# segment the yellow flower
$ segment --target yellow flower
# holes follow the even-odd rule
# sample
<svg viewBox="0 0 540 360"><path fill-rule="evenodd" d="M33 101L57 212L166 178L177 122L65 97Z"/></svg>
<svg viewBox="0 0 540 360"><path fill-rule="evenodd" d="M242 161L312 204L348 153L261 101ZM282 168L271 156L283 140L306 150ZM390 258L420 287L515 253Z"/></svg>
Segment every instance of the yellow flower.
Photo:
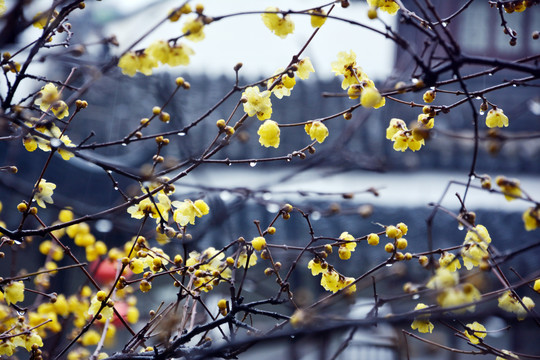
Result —
<svg viewBox="0 0 540 360"><path fill-rule="evenodd" d="M536 292L540 293L540 279L537 279L534 283L533 288Z"/></svg>
<svg viewBox="0 0 540 360"><path fill-rule="evenodd" d="M508 117L504 114L502 109L496 108L498 109L491 109L488 113L486 117L486 123L487 127L491 128L498 127L508 127L509 124Z"/></svg>
<svg viewBox="0 0 540 360"><path fill-rule="evenodd" d="M260 251L264 248L266 247L266 241L264 237L259 236L254 238L251 243L254 249L258 251Z"/></svg>
<svg viewBox="0 0 540 360"><path fill-rule="evenodd" d="M311 72L315 72L315 71L309 57L306 57L298 62L297 65L298 70L296 72L299 78L303 80L308 79Z"/></svg>
<svg viewBox="0 0 540 360"><path fill-rule="evenodd" d="M322 26L325 22L327 18L326 15L325 17L326 13L323 9L316 9L308 11L311 15L311 26L314 28L318 28ZM323 16L318 16L318 15L322 15Z"/></svg>
<svg viewBox="0 0 540 360"><path fill-rule="evenodd" d="M122 73L126 75L134 76L137 71L142 73L147 76L152 74L152 69L158 66L157 60L146 52L136 52L130 51L126 53L119 59L118 66L122 69Z"/></svg>
<svg viewBox="0 0 540 360"><path fill-rule="evenodd" d="M524 224L526 230L529 231L534 230L538 227L540 226L540 208L538 207L535 208L531 207L532 208L528 208L523 214L522 217Z"/></svg>
<svg viewBox="0 0 540 360"><path fill-rule="evenodd" d="M92 299L88 311L88 315L97 315L98 312L101 307L102 303L103 300L98 300L98 296L99 292ZM101 311L100 314L104 317L102 318L108 319L112 318L114 312L113 308L106 305L105 305Z"/></svg>
<svg viewBox="0 0 540 360"><path fill-rule="evenodd" d="M434 125L434 117L429 115L430 114L423 114L423 113L418 115L417 120L418 123L421 124L421 128L431 129Z"/></svg>
<svg viewBox="0 0 540 360"><path fill-rule="evenodd" d="M361 105L366 108L373 108L377 106L381 101L382 97L379 92L375 87L365 87L361 93Z"/></svg>
<svg viewBox="0 0 540 360"><path fill-rule="evenodd" d="M374 7L379 8L383 11L384 11L392 15L395 15L400 8L398 4L393 0L367 0L367 4L368 3L370 7Z"/></svg>
<svg viewBox="0 0 540 360"><path fill-rule="evenodd" d="M166 222L168 220L169 212L171 208L171 202L167 195L161 192L157 194L156 206L150 198L146 198L142 200L137 204L130 206L127 211L131 216L132 218L139 219L143 218L145 216L149 216L156 219L156 223L159 223L161 220L160 213L163 218Z"/></svg>
<svg viewBox="0 0 540 360"><path fill-rule="evenodd" d="M459 276L458 274L447 269L442 267L437 269L434 276L430 279L426 285L427 288L432 289L438 289L438 290L447 288L452 287L458 284L459 280Z"/></svg>
<svg viewBox="0 0 540 360"><path fill-rule="evenodd" d="M461 268L461 265L459 261L455 256L454 254L448 252L444 252L441 256L439 260L439 263L442 268L445 268L452 272L455 272L456 270Z"/></svg>
<svg viewBox="0 0 540 360"><path fill-rule="evenodd" d="M392 118L388 127L386 130L386 137L387 139L391 139L395 136L394 135L401 131L407 130L407 127L404 121L400 119L396 118Z"/></svg>
<svg viewBox="0 0 540 360"><path fill-rule="evenodd" d="M47 19L48 21L49 14L47 13L43 13L39 12L33 17L33 21L32 25L37 28L40 29L44 29L48 24ZM59 12L55 11L50 15L49 23L50 22L54 21Z"/></svg>
<svg viewBox="0 0 540 360"><path fill-rule="evenodd" d="M325 290L330 291L334 293L340 290L339 277L340 277L339 273L338 273L334 270L327 269L327 271L323 272L323 275L322 275L320 284Z"/></svg>
<svg viewBox="0 0 540 360"><path fill-rule="evenodd" d="M268 7L264 10L268 12L261 15L264 25L269 29L275 34L281 38L286 38L288 34L292 33L296 27L288 15L283 17L276 13L280 10L276 7Z"/></svg>
<svg viewBox="0 0 540 360"><path fill-rule="evenodd" d="M472 243L468 242L462 247L461 252L462 257L464 266L470 271L473 267L479 266L482 261L490 255L487 251L487 245Z"/></svg>
<svg viewBox="0 0 540 360"><path fill-rule="evenodd" d="M526 296L521 299L526 308L526 310L523 306L510 290L509 290L504 293L498 299L498 307L506 311L514 313L517 315L517 319L521 321L527 316L528 311L533 309L535 305L534 301L530 298Z"/></svg>
<svg viewBox="0 0 540 360"><path fill-rule="evenodd" d="M34 197L38 205L43 208L46 208L45 202L51 204L53 203L52 194L53 196L53 191L57 186L53 183L48 182L44 179L41 179L37 187Z"/></svg>
<svg viewBox="0 0 540 360"><path fill-rule="evenodd" d="M277 122L270 120L266 120L259 128L257 133L260 137L259 140L260 144L266 147L270 147L271 146L277 148L280 143L280 130Z"/></svg>
<svg viewBox="0 0 540 360"><path fill-rule="evenodd" d="M12 356L15 350L16 346L11 340L12 339L8 339L4 341L1 341L0 344L0 355L3 355Z"/></svg>
<svg viewBox="0 0 540 360"><path fill-rule="evenodd" d="M204 40L205 36L203 29L204 25L201 18L190 17L183 26L182 31L184 33L189 33L189 35L186 35L186 38L192 41L197 42Z"/></svg>
<svg viewBox="0 0 540 360"><path fill-rule="evenodd" d="M433 90L428 90L423 94L423 98L424 102L429 103L433 102L435 98L436 94Z"/></svg>
<svg viewBox="0 0 540 360"><path fill-rule="evenodd" d="M469 311L471 312L475 311L475 307L474 303L481 299L481 294L479 290L473 285L469 283L465 283L465 284L457 286L444 289L437 297L437 301L440 306L444 308L459 307L463 308L452 311L459 314ZM466 307L461 307L466 304L472 304Z"/></svg>
<svg viewBox="0 0 540 360"><path fill-rule="evenodd" d="M519 357L513 353L507 350L503 349L500 351L505 355L504 357L498 356L497 356L495 360L519 360Z"/></svg>
<svg viewBox="0 0 540 360"><path fill-rule="evenodd" d="M123 74L131 76L131 77L134 76L138 69L138 58L135 52L131 51L129 51L124 54L119 60L118 65L121 69Z"/></svg>
<svg viewBox="0 0 540 360"><path fill-rule="evenodd" d="M522 196L522 192L520 186L520 181L517 179L509 179L503 176L497 176L495 180L496 184L500 187L505 197L509 201L511 201Z"/></svg>
<svg viewBox="0 0 540 360"><path fill-rule="evenodd" d="M249 256L249 265L247 262L248 258L248 254L245 250L240 253L240 254L238 258L238 262L237 263L238 267L249 267L253 266L257 264L257 256L255 252L252 252Z"/></svg>
<svg viewBox="0 0 540 360"><path fill-rule="evenodd" d="M2 16L6 11L5 0L0 0L0 16Z"/></svg>
<svg viewBox="0 0 540 360"><path fill-rule="evenodd" d="M57 101L51 105L51 110L55 116L59 119L61 119L69 115L69 110L67 104L63 101Z"/></svg>
<svg viewBox="0 0 540 360"><path fill-rule="evenodd" d="M465 239L465 242L473 242L477 243L490 244L492 240L491 240L490 236L486 227L482 225L477 225L467 232Z"/></svg>
<svg viewBox="0 0 540 360"><path fill-rule="evenodd" d="M90 329L82 336L81 341L82 345L85 346L90 346L97 345L101 337L99 333L96 330Z"/></svg>
<svg viewBox="0 0 540 360"><path fill-rule="evenodd" d="M34 104L38 105L43 112L46 112L52 104L60 99L58 90L56 86L52 83L47 83L38 93L39 97L34 101Z"/></svg>
<svg viewBox="0 0 540 360"><path fill-rule="evenodd" d="M329 132L327 128L322 122L318 121L314 121L305 125L305 129L306 133L310 136L311 140L316 140L320 143L321 143L325 140L329 133Z"/></svg>
<svg viewBox="0 0 540 360"><path fill-rule="evenodd" d="M284 70L283 68L279 68L275 73L275 76L268 81L267 88L270 91L278 98L280 99L284 96L290 96L291 91L296 83L295 77L290 77L286 74L278 75L276 74L281 74Z"/></svg>
<svg viewBox="0 0 540 360"><path fill-rule="evenodd" d="M378 245L379 241L379 237L378 234L372 233L370 233L367 237L367 241L369 245L375 246Z"/></svg>
<svg viewBox="0 0 540 360"><path fill-rule="evenodd" d="M425 314L424 314L417 317L415 317L413 322L410 327L414 330L418 329L417 330L421 333L432 333L433 328L434 330L434 326L429 320L429 316ZM415 311L424 309L428 307L428 306L422 303L418 303L415 308Z"/></svg>
<svg viewBox="0 0 540 360"><path fill-rule="evenodd" d="M24 301L24 283L21 281L14 281L5 286L3 290L4 294L4 298L7 304L9 305L13 303L13 304Z"/></svg>
<svg viewBox="0 0 540 360"><path fill-rule="evenodd" d="M341 246L347 247L346 248L351 251L355 251L357 244L354 240L355 240L354 236L350 234L347 232L342 232L339 238L340 240L349 241L345 243Z"/></svg>
<svg viewBox="0 0 540 360"><path fill-rule="evenodd" d="M194 54L194 52L191 48L186 45L180 44L176 44L171 47L169 43L165 41L161 40L153 43L144 51L163 64L167 64L172 67L180 65L188 65L190 62L190 56Z"/></svg>
<svg viewBox="0 0 540 360"><path fill-rule="evenodd" d="M394 150L403 152L409 148L413 151L420 150L421 146L425 144L424 139L416 139L411 130L408 129L404 121L400 119L394 118L390 122L389 126L386 130L386 138L394 142L393 146Z"/></svg>
<svg viewBox="0 0 540 360"><path fill-rule="evenodd" d="M256 114L259 120L265 120L270 118L272 113L272 105L270 97L271 92L267 90L260 92L258 87L249 87L243 92L242 97L246 102L243 104L244 110L249 116L253 116Z"/></svg>
<svg viewBox="0 0 540 360"><path fill-rule="evenodd" d="M335 72L335 76L342 75L344 76L344 78L341 85L343 89L347 89L349 86L362 83L363 81L365 85L370 86L369 81L371 81L367 76L362 70L361 68L357 67L356 60L356 55L352 50L348 53L343 51L337 54L338 59L330 64L333 72Z"/></svg>
<svg viewBox="0 0 540 360"><path fill-rule="evenodd" d="M209 207L204 201L199 199L194 202L188 199L187 199L182 202L178 201L174 201L172 204L176 209L174 213L174 220L182 226L186 226L188 223L194 226L195 222L195 217L199 218L209 213Z"/></svg>
<svg viewBox="0 0 540 360"><path fill-rule="evenodd" d="M486 330L486 328L481 324L475 321L474 323L468 324L466 326L467 328L464 333L472 344L477 344L481 341L479 340L482 339L487 335Z"/></svg>
<svg viewBox="0 0 540 360"><path fill-rule="evenodd" d="M312 273L313 276L315 276L325 271L324 270L323 268L322 268L320 260L316 259L312 259L308 264L308 269L310 269Z"/></svg>

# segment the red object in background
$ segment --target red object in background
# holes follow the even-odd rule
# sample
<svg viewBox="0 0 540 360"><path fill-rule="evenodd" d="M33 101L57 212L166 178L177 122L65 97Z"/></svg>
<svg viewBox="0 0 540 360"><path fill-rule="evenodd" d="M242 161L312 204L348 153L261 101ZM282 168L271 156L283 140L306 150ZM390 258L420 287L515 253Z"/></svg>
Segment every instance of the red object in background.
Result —
<svg viewBox="0 0 540 360"><path fill-rule="evenodd" d="M118 301L117 303L116 301L114 306L115 308L122 317L127 323L127 320L128 306L126 302L122 301ZM122 323L118 317L115 312L113 316L112 324L116 326L117 327L121 326Z"/></svg>
<svg viewBox="0 0 540 360"><path fill-rule="evenodd" d="M102 261L95 261L90 264L90 273L98 283L103 284L109 284L113 282L116 278L117 272L119 268L120 264L118 262L114 262L107 259Z"/></svg>

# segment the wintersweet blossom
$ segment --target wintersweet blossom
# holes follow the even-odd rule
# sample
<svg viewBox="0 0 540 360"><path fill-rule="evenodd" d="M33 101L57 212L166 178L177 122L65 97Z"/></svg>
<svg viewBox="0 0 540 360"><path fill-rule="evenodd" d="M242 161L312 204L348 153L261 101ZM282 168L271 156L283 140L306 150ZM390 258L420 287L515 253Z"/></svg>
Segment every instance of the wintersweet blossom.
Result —
<svg viewBox="0 0 540 360"><path fill-rule="evenodd" d="M186 22L182 28L182 32L186 34L186 38L192 41L197 42L204 40L205 36L203 29L204 26L202 18L198 17L190 17Z"/></svg>
<svg viewBox="0 0 540 360"><path fill-rule="evenodd" d="M321 261L318 259L312 259L308 264L308 269L310 269L312 273L313 276L315 276L323 272L324 272Z"/></svg>
<svg viewBox="0 0 540 360"><path fill-rule="evenodd" d="M327 17L326 18L327 12L322 9L318 8L320 9L315 9L308 11L311 15L311 26L314 28L318 28L322 26L326 21Z"/></svg>
<svg viewBox="0 0 540 360"><path fill-rule="evenodd" d="M481 299L481 293L475 286L469 283L465 283L457 286L445 288L437 297L437 302L441 307L445 308L462 307L451 311L458 314L464 313L467 311L474 312L476 307L475 303Z"/></svg>
<svg viewBox="0 0 540 360"><path fill-rule="evenodd" d="M504 355L504 357L500 356L497 356L495 360L519 360L520 358L515 354L508 350L502 349L501 348L501 353L505 354Z"/></svg>
<svg viewBox="0 0 540 360"><path fill-rule="evenodd" d="M290 15L281 16L275 12L281 11L276 7L268 7L265 9L266 13L262 14L261 17L265 26L269 29L275 34L281 38L285 38L294 31L295 27L295 23L291 20Z"/></svg>
<svg viewBox="0 0 540 360"><path fill-rule="evenodd" d="M152 74L152 69L157 67L158 63L156 59L145 51L144 52L138 51L137 52L129 51L124 54L118 61L118 67L122 68L122 73L130 76L134 76L137 71L147 76Z"/></svg>
<svg viewBox="0 0 540 360"><path fill-rule="evenodd" d="M522 217L526 231L530 231L534 230L540 226L540 207L531 207L531 208L526 209L522 216Z"/></svg>
<svg viewBox="0 0 540 360"><path fill-rule="evenodd" d="M267 90L260 92L258 87L254 86L255 87L248 87L242 94L242 98L244 102L243 106L246 113L250 116L258 115L257 116L259 120L265 120L270 118L272 113L272 105L270 97L271 92Z"/></svg>
<svg viewBox="0 0 540 360"><path fill-rule="evenodd" d="M461 265L459 261L454 254L448 252L444 252L441 256L439 260L439 265L440 263L441 268L445 268L452 272L455 272L456 270L461 268Z"/></svg>
<svg viewBox="0 0 540 360"><path fill-rule="evenodd" d="M8 305L13 304L24 301L24 289L25 289L23 281L13 281L4 287L4 299Z"/></svg>
<svg viewBox="0 0 540 360"><path fill-rule="evenodd" d="M200 199L194 202L188 199L187 199L182 202L178 201L171 202L176 209L173 216L175 221L182 226L186 226L188 223L194 226L195 222L195 217L201 218L203 215L207 215L209 212L209 207L204 200Z"/></svg>
<svg viewBox="0 0 540 360"><path fill-rule="evenodd" d="M54 202L52 198L53 192L56 187L56 184L49 182L42 178L39 183L34 194L34 198L39 206L43 208L46 208L45 202L51 204Z"/></svg>
<svg viewBox="0 0 540 360"><path fill-rule="evenodd" d="M102 305L102 303L105 297L105 293L103 291L99 291L92 299L88 311L88 315L92 315L94 316L98 314L98 311L102 316L103 318L108 319L112 318L114 311L112 306L105 305L101 311L100 313L99 311Z"/></svg>
<svg viewBox="0 0 540 360"><path fill-rule="evenodd" d="M262 124L260 126L257 133L260 137L259 140L260 144L266 147L270 147L271 146L277 148L280 143L280 130L277 122L270 120L264 120L266 121Z"/></svg>
<svg viewBox="0 0 540 360"><path fill-rule="evenodd" d="M298 68L296 73L299 78L303 80L308 79L311 72L315 72L314 68L311 62L309 57L300 60L297 64L297 68Z"/></svg>
<svg viewBox="0 0 540 360"><path fill-rule="evenodd" d="M412 330L417 330L421 333L431 333L434 328L434 326L429 320L429 315L425 314L418 316L414 318L414 320L411 325ZM424 309L428 307L428 306L422 303L418 303L415 308L415 311Z"/></svg>
<svg viewBox="0 0 540 360"><path fill-rule="evenodd" d="M148 216L156 219L156 222L160 222L162 216L165 221L168 221L169 212L171 208L171 202L167 195L161 192L157 194L157 201L153 201L148 197L142 200L137 204L130 206L127 210L131 217L137 219L141 219L146 216Z"/></svg>
<svg viewBox="0 0 540 360"><path fill-rule="evenodd" d="M520 181L517 179L509 179L503 176L497 176L495 180L496 184L500 187L505 197L509 201L511 201L522 196L522 191L520 187Z"/></svg>
<svg viewBox="0 0 540 360"><path fill-rule="evenodd" d="M489 255L487 250L491 242L491 238L486 228L482 225L477 225L467 232L461 251L464 266L470 271L473 267L479 266Z"/></svg>
<svg viewBox="0 0 540 360"><path fill-rule="evenodd" d="M517 319L521 321L527 316L528 311L532 310L535 306L534 301L529 297L525 296L521 298L521 303L518 298L509 290L504 293L498 298L498 307L508 312L514 313L517 315Z"/></svg>
<svg viewBox="0 0 540 360"><path fill-rule="evenodd" d="M486 328L481 324L475 321L474 323L467 324L466 326L467 328L464 333L472 344L477 344L479 343L481 339L485 338L487 334L486 332Z"/></svg>
<svg viewBox="0 0 540 360"><path fill-rule="evenodd" d="M317 142L322 143L326 138L329 134L329 132L327 128L322 122L318 121L312 121L314 122L310 122L305 125L305 129L306 133L310 136L311 140L317 140Z"/></svg>
<svg viewBox="0 0 540 360"><path fill-rule="evenodd" d="M425 143L424 139L420 137L414 136L413 131L409 130L407 126L403 120L395 118L392 118L389 125L386 131L386 138L394 142L393 146L394 150L403 152L409 148L413 151L419 150Z"/></svg>
<svg viewBox="0 0 540 360"><path fill-rule="evenodd" d="M267 88L270 91L280 100L283 96L290 96L291 91L296 83L295 77L289 77L288 73L283 73L284 69L280 67L275 73L273 77L268 81Z"/></svg>
<svg viewBox="0 0 540 360"><path fill-rule="evenodd" d="M167 64L172 67L180 65L188 65L190 62L190 56L194 54L194 51L188 46L184 44L177 43L172 47L167 41L160 40L152 43L146 50L147 53L155 59L163 64Z"/></svg>
<svg viewBox="0 0 540 360"><path fill-rule="evenodd" d="M368 5L373 8L380 8L381 10L386 12L392 15L395 15L400 8L400 6L393 0L367 0Z"/></svg>
<svg viewBox="0 0 540 360"><path fill-rule="evenodd" d="M486 116L486 126L490 128L499 127L508 127L509 123L508 117L504 114L503 110L499 108L495 108L497 109L491 109Z"/></svg>

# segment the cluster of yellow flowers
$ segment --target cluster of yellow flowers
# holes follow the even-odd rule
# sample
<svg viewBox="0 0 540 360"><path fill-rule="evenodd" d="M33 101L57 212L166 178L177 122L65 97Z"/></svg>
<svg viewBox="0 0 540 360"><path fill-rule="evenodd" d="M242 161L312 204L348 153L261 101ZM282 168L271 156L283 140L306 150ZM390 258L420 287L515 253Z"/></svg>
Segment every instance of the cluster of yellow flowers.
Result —
<svg viewBox="0 0 540 360"><path fill-rule="evenodd" d="M326 138L329 134L329 132L326 126L320 121L312 121L314 122L310 122L305 125L305 132L310 136L311 140L315 140L320 143L322 143Z"/></svg>
<svg viewBox="0 0 540 360"><path fill-rule="evenodd" d="M368 5L372 8L376 8L388 13L392 15L395 15L400 8L400 6L393 0L367 0Z"/></svg>
<svg viewBox="0 0 540 360"><path fill-rule="evenodd" d="M36 121L35 123L28 122L27 126L33 126L35 130L48 136L52 139L59 139L66 147L76 147L72 143L68 135L62 134L62 132L54 123L40 124ZM51 142L40 137L31 135L30 133L23 137L23 145L28 152L34 152L39 146L39 149L45 152L51 151ZM57 151L64 160L68 160L74 156L73 153L64 149L58 147ZM31 120L37 120L36 118Z"/></svg>
<svg viewBox="0 0 540 360"><path fill-rule="evenodd" d="M315 72L313 66L309 58L300 59L287 73L282 69L278 69L275 74L268 82L267 89L261 93L258 87L249 87L242 93L242 99L244 110L250 117L256 114L259 120L267 120L258 128L259 141L262 146L269 147L271 146L277 148L280 143L280 131L278 123L269 119L272 113L272 107L270 94L274 94L279 100L284 96L289 96L296 82L296 76L303 80L308 79L311 72Z"/></svg>
<svg viewBox="0 0 540 360"><path fill-rule="evenodd" d="M295 30L295 23L291 20L290 15L286 15L282 16L277 13L280 11L279 8L270 6L266 8L264 13L261 16L262 20L266 27L272 31L273 33L281 38L285 38Z"/></svg>
<svg viewBox="0 0 540 360"><path fill-rule="evenodd" d="M466 329L464 333L463 333L469 340L472 344L480 344L478 343L482 340L481 339L485 338L487 334L486 329L483 325L475 321L475 322L466 325Z"/></svg>
<svg viewBox="0 0 540 360"><path fill-rule="evenodd" d="M323 288L328 291L334 293L340 290L345 289L346 294L351 294L356 292L356 285L352 283L356 280L352 277L346 277L341 274L335 270L333 266L329 265L326 261L315 258L308 263L308 267L311 271L313 276L320 274L322 275L320 283Z"/></svg>
<svg viewBox="0 0 540 360"><path fill-rule="evenodd" d="M528 4L533 4L535 3L525 0L522 1L520 0L516 1L503 3L503 7L505 11L505 12L509 13L518 12L522 12L526 10L528 6Z"/></svg>
<svg viewBox="0 0 540 360"><path fill-rule="evenodd" d="M190 56L194 54L194 52L188 45L177 43L172 45L164 41L156 41L143 51L131 51L127 52L119 59L118 66L122 69L122 73L133 77L137 71L147 76L152 74L152 69L158 67L158 62L171 66L188 65L190 61Z"/></svg>
<svg viewBox="0 0 540 360"><path fill-rule="evenodd" d="M535 304L531 298L526 296L522 297L521 302L516 297L512 292L513 291L508 290L501 295L498 299L498 307L508 312L516 314L518 320L522 320L526 317L528 312L534 308Z"/></svg>
<svg viewBox="0 0 540 360"><path fill-rule="evenodd" d="M230 258L225 259L225 254L212 247L205 249L202 253L195 251L189 252L189 257L186 262L186 266L194 270L191 272L192 280L192 290L199 292L208 292L221 282L231 278L232 273L230 267L230 265L234 264L234 259Z"/></svg>
<svg viewBox="0 0 540 360"><path fill-rule="evenodd" d="M440 291L437 297L437 302L441 307L446 308L459 307L465 304L473 304L463 308L454 310L452 311L456 313L462 313L466 311L474 312L475 308L474 302L475 302L481 299L481 293L475 286L470 283L459 284L459 276L457 273L441 267L437 269L435 275L430 279L426 285L427 288Z"/></svg>
<svg viewBox="0 0 540 360"><path fill-rule="evenodd" d="M190 62L190 58L194 53L193 49L185 44L180 43L175 40L174 42L159 40L149 45L146 49L138 51L128 51L118 60L118 65L121 69L123 74L133 76L138 72L148 76L152 74L152 69L158 67L159 63L168 65L172 67L182 65L187 66ZM202 41L205 37L203 30L204 26L210 22L211 18L205 17L202 13L204 9L203 5L198 5L196 11L197 15L187 19L182 28L182 32L186 38L194 42ZM192 12L191 6L188 3L176 11L172 11L169 16L169 20L172 22L178 21L182 14L188 14Z"/></svg>
<svg viewBox="0 0 540 360"><path fill-rule="evenodd" d="M352 50L348 53L344 51L338 53L338 59L331 63L332 71L334 71L336 76L341 75L345 76L342 82L342 89L348 89L348 94L351 99L357 99L360 95L360 101L363 106L369 108L379 108L385 105L385 98L381 96L374 83L360 67L356 64L356 55Z"/></svg>
<svg viewBox="0 0 540 360"><path fill-rule="evenodd" d="M41 111L45 112L52 111L55 116L59 119L61 119L68 115L69 115L69 110L67 105L64 101L60 100L60 94L56 86L52 83L47 83L38 93L36 100L35 99L34 104L40 107Z"/></svg>
<svg viewBox="0 0 540 360"><path fill-rule="evenodd" d="M416 131L416 127L411 130L409 129L403 120L396 118L392 118L388 127L386 130L386 138L394 142L393 146L394 150L403 152L409 148L413 151L419 150L425 143L424 138L422 132Z"/></svg>
<svg viewBox="0 0 540 360"><path fill-rule="evenodd" d="M469 270L477 266L486 261L489 255L487 250L492 240L485 226L481 225L477 225L467 232L461 251L464 266Z"/></svg>
<svg viewBox="0 0 540 360"><path fill-rule="evenodd" d="M434 328L434 326L429 320L429 315L427 314L423 314L415 317L413 323L412 321L411 327L413 330L417 330L421 333L431 333ZM428 306L422 303L418 303L420 304L417 304L414 310L416 311L421 310L428 308Z"/></svg>

